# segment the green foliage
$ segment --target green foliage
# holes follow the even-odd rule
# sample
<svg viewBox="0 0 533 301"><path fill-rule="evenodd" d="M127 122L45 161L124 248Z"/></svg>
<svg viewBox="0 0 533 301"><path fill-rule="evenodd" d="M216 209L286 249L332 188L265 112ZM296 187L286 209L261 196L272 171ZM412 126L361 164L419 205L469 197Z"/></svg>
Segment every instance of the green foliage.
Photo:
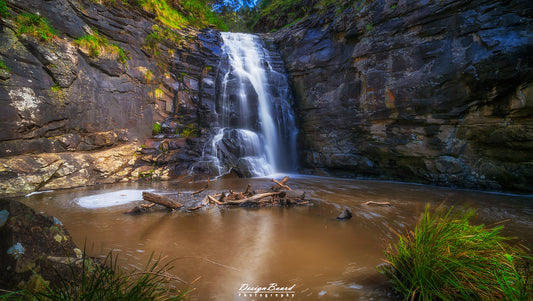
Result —
<svg viewBox="0 0 533 301"><path fill-rule="evenodd" d="M75 42L79 47L88 51L89 55L94 57L98 57L102 55L105 55L117 58L120 62L124 64L130 59L128 53L122 49L118 46L110 43L106 37L99 35L97 31L94 31L93 34L87 35L84 36L75 40Z"/></svg>
<svg viewBox="0 0 533 301"><path fill-rule="evenodd" d="M159 49L158 44L165 41L171 44L170 46L178 47L181 46L184 41L183 36L177 32L173 29L163 26L153 25L152 28L153 31L145 38L145 44L153 55L159 55Z"/></svg>
<svg viewBox="0 0 533 301"><path fill-rule="evenodd" d="M192 124L187 125L182 131L180 135L182 137L188 138L197 136L198 132L193 122Z"/></svg>
<svg viewBox="0 0 533 301"><path fill-rule="evenodd" d="M180 13L174 9L168 4L166 0L137 0L137 4L143 9L156 15L156 19L165 25L174 28L178 29L186 25L186 21L184 17Z"/></svg>
<svg viewBox="0 0 533 301"><path fill-rule="evenodd" d="M187 294L165 286L172 280L179 280L167 273L173 268L168 265L160 266L160 260L153 260L151 256L143 272L135 271L125 274L118 265L118 254L114 257L110 252L105 259L103 264L96 265L89 259L83 257L81 261L81 269L76 268L76 263L70 263L71 277L58 274L61 278L61 284L57 288L48 286L45 290L32 293L32 300L77 301L126 300L183 300ZM170 294L177 294L172 298Z"/></svg>
<svg viewBox="0 0 533 301"><path fill-rule="evenodd" d="M157 135L161 133L162 129L162 127L160 123L158 122L156 122L153 127L152 132L155 135Z"/></svg>
<svg viewBox="0 0 533 301"><path fill-rule="evenodd" d="M5 64L4 62L0 60L0 68L1 70L5 70L9 72L10 70Z"/></svg>
<svg viewBox="0 0 533 301"><path fill-rule="evenodd" d="M428 206L414 230L400 236L400 241L386 250L387 265L381 267L381 271L391 279L393 285L406 299L429 300L533 300L533 271L531 265L532 258L522 249L508 244L509 238L501 235L502 226L490 229L480 225L472 225L471 221L475 214L475 210L438 209L431 212Z"/></svg>
<svg viewBox="0 0 533 301"><path fill-rule="evenodd" d="M8 18L11 17L11 14L10 14L5 1L3 0L1 1L0 2L0 17L4 18Z"/></svg>
<svg viewBox="0 0 533 301"><path fill-rule="evenodd" d="M51 91L56 92L57 92L61 91L61 87L60 87L59 83L56 82L54 86L51 87Z"/></svg>
<svg viewBox="0 0 533 301"><path fill-rule="evenodd" d="M17 31L17 35L25 34L36 37L44 42L51 40L55 35L55 31L49 24L47 20L43 17L39 15L30 13L24 13L17 16L16 21L19 27Z"/></svg>
<svg viewBox="0 0 533 301"><path fill-rule="evenodd" d="M137 5L143 9L156 15L156 19L165 25L172 28L179 29L185 26L190 25L201 27L213 25L222 30L227 30L227 28L223 22L213 13L205 0L177 0L176 2L184 9L184 13L179 12L168 3L167 0L137 0Z"/></svg>

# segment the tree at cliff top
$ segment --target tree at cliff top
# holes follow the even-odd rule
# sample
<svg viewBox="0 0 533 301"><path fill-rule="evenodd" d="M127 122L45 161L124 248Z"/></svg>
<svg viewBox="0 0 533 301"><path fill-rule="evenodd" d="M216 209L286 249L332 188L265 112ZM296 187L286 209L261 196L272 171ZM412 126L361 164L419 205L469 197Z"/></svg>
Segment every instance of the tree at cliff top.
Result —
<svg viewBox="0 0 533 301"><path fill-rule="evenodd" d="M219 18L222 19L227 26L229 31L236 32L251 32L256 19L259 13L259 8L258 6L259 0L210 0L213 11L215 11Z"/></svg>
<svg viewBox="0 0 533 301"><path fill-rule="evenodd" d="M214 26L222 30L227 30L227 28L223 21L217 17L215 13L210 9L210 0L173 0L169 1L165 0L139 0L134 2L135 4L140 6L144 10L155 14L157 19L164 24L170 27L176 28L180 28L187 25L191 25L201 27Z"/></svg>

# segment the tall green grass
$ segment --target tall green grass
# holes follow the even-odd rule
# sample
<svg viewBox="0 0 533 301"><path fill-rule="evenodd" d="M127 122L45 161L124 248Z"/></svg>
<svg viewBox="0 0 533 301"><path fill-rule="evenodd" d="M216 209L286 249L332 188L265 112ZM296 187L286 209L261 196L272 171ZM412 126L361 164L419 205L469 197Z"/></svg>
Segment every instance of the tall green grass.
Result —
<svg viewBox="0 0 533 301"><path fill-rule="evenodd" d="M185 299L186 292L180 292L168 286L170 280L177 278L168 275L168 271L172 269L168 264L160 267L160 260L153 260L150 258L146 266L142 272L133 272L126 274L122 271L118 265L118 255L114 256L110 253L105 259L103 264L96 265L92 264L90 260L82 260L81 272L76 272L76 270L71 264L72 280L62 278L61 284L58 288L47 287L47 290L34 294L35 300L82 301L117 300L181 300ZM174 296L170 295L178 294Z"/></svg>
<svg viewBox="0 0 533 301"><path fill-rule="evenodd" d="M388 263L379 269L390 278L395 289L407 299L416 300L501 300L526 301L533 300L533 270L531 265L532 259L521 246L511 245L511 238L500 235L503 226L488 228L482 225L474 225L470 222L475 215L475 210L471 209L460 210L439 208L431 211L428 205L424 213L414 230L399 236L399 241L393 246L389 246L385 253Z"/></svg>
<svg viewBox="0 0 533 301"><path fill-rule="evenodd" d="M143 271L134 271L126 274L118 265L118 255L113 256L110 252L102 264L96 264L84 255L82 259L72 261L68 263L70 274L66 275L55 270L61 282L57 285L49 285L43 281L44 289L37 291L18 291L14 292L0 291L0 300L67 301L116 301L166 300L184 300L191 291L180 291L170 286L171 280L184 281L167 273L172 269L169 264L161 265L161 260L154 260L151 256Z"/></svg>

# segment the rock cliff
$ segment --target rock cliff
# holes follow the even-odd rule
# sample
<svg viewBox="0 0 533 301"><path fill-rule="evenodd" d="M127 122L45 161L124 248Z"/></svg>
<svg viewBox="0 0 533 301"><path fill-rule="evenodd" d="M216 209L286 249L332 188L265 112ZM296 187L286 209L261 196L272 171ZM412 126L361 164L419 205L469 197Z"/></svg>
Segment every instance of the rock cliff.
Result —
<svg viewBox="0 0 533 301"><path fill-rule="evenodd" d="M336 7L310 15L295 24L272 34L283 55L295 92L295 105L300 125L300 151L304 166L310 169L321 169L336 175L367 176L490 190L533 191L533 37L533 7L530 1L462 1L455 0L419 1L379 0L374 2L358 1L342 12Z"/></svg>
<svg viewBox="0 0 533 301"><path fill-rule="evenodd" d="M184 172L200 151L202 128L209 119L205 103L214 94L213 85L219 51L220 37L218 32L211 29L199 30L187 27L176 29L166 26L152 13L125 1L103 2L84 0L36 1L8 0L1 9L0 39L0 195L21 195L40 189L62 188L135 179L145 175L163 177ZM168 148L159 147L162 141L170 137L181 140L162 143ZM157 139L145 141L151 137L154 130ZM165 124L163 133L156 125ZM165 151L165 159L157 158Z"/></svg>

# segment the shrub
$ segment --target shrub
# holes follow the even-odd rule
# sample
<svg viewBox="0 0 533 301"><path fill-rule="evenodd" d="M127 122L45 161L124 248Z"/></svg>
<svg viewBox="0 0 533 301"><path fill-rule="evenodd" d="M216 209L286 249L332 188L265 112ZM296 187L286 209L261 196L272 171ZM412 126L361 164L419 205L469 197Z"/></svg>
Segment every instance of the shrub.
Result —
<svg viewBox="0 0 533 301"><path fill-rule="evenodd" d="M178 1L179 5L185 10L186 15L179 12L170 5L168 4L167 0L137 0L136 4L143 9L156 15L156 19L165 25L172 28L179 29L185 26L192 25L203 27L210 25L214 25L223 30L227 30L227 28L223 22L212 12L208 4L205 0L182 0Z"/></svg>
<svg viewBox="0 0 533 301"><path fill-rule="evenodd" d="M7 67L3 61L0 61L0 69L5 70L9 72L10 71L9 67Z"/></svg>
<svg viewBox="0 0 533 301"><path fill-rule="evenodd" d="M153 127L153 131L152 131L154 135L157 135L161 133L162 129L162 127L160 123L158 122L156 122Z"/></svg>
<svg viewBox="0 0 533 301"><path fill-rule="evenodd" d="M11 17L11 14L10 14L5 1L1 0L3 1L0 1L0 17L4 18L8 18Z"/></svg>
<svg viewBox="0 0 533 301"><path fill-rule="evenodd" d="M531 259L522 248L508 244L512 238L501 236L502 225L490 229L480 225L471 225L471 221L476 211L472 209L463 210L445 209L440 208L431 213L428 206L414 230L400 236L399 242L385 252L387 264L379 269L390 278L395 289L407 298L422 300L533 300L533 285L532 270L530 266Z"/></svg>
<svg viewBox="0 0 533 301"><path fill-rule="evenodd" d="M28 13L24 13L19 15L16 19L16 23L18 23L19 27L17 34L25 34L37 37L42 41L48 41L52 39L55 35L55 30L51 27L46 19L40 15Z"/></svg>
<svg viewBox="0 0 533 301"><path fill-rule="evenodd" d="M197 130L195 127L194 123L190 123L192 124L187 125L182 131L180 135L182 137L188 138L192 137L197 136Z"/></svg>

